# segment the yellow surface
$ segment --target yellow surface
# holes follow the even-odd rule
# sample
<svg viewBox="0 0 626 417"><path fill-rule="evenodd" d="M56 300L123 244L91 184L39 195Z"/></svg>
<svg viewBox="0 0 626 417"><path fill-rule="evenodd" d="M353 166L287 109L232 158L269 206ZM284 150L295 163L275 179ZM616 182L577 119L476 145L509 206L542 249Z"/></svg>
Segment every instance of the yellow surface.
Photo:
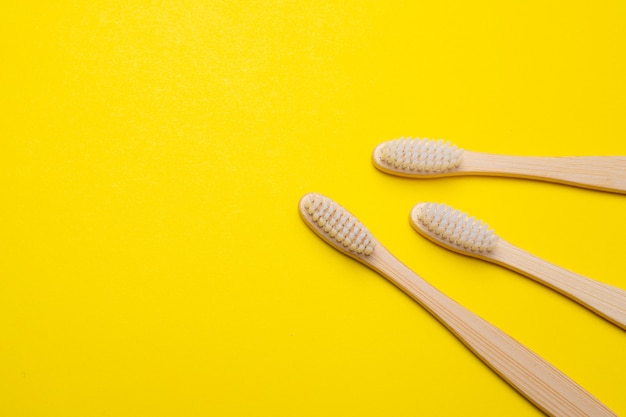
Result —
<svg viewBox="0 0 626 417"><path fill-rule="evenodd" d="M626 155L626 3L622 1L487 2L161 1L7 1L0 12L1 97L0 416L534 416L542 414L493 373L426 312L379 276L320 241L299 219L296 203L305 192L316 191L332 197L358 216L384 245L431 283L539 353L620 414L626 414L626 333L556 293L502 268L448 252L418 236L409 225L408 212L417 201L444 202L487 221L501 237L570 270L625 288L626 197L533 181L490 178L404 180L381 174L370 163L370 152L379 142L405 135L448 139L468 150L527 155Z"/></svg>

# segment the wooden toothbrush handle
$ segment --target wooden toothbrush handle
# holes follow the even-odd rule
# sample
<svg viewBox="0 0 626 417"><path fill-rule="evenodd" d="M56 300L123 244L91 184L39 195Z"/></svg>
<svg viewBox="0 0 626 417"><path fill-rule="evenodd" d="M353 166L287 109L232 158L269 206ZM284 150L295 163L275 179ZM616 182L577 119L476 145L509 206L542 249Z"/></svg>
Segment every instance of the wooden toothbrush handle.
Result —
<svg viewBox="0 0 626 417"><path fill-rule="evenodd" d="M592 156L570 157L540 157L500 155L465 151L462 163L458 170L459 173L501 176L511 176L542 180L619 193L626 194L626 156Z"/></svg>
<svg viewBox="0 0 626 417"><path fill-rule="evenodd" d="M490 258L494 261L525 275L559 292L586 307L625 330L626 330L626 291L616 287L593 280L550 263L523 250L501 239L498 243L496 252Z"/></svg>
<svg viewBox="0 0 626 417"><path fill-rule="evenodd" d="M552 416L617 416L612 411L574 381L536 354L499 329L449 298L418 276L385 249L379 246L368 262L375 269L421 305L442 323L485 363L501 377L545 413Z"/></svg>

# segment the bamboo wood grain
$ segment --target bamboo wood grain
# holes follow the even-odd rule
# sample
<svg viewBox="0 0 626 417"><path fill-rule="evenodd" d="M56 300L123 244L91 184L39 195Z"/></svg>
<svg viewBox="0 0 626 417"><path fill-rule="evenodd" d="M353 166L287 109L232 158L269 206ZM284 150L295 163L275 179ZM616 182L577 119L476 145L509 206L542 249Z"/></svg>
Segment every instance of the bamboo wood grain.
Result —
<svg viewBox="0 0 626 417"><path fill-rule="evenodd" d="M502 378L545 413L552 416L610 416L615 414L570 378L532 351L490 323L454 301L423 280L398 260L385 247L379 246L369 258L369 265L415 300L443 324L477 356Z"/></svg>
<svg viewBox="0 0 626 417"><path fill-rule="evenodd" d="M533 179L604 191L626 194L626 156L579 156L561 157L519 156L492 154L465 150L460 166L450 171L437 173L410 172L391 167L384 162L380 156L382 143L373 152L373 163L380 170L389 174L412 178L419 178L470 175L507 177Z"/></svg>
<svg viewBox="0 0 626 417"><path fill-rule="evenodd" d="M550 263L519 248L500 238L494 251L485 257L491 261L520 273L557 291L591 310L625 330L626 330L626 291L616 287L590 279Z"/></svg>
<svg viewBox="0 0 626 417"><path fill-rule="evenodd" d="M508 176L553 182L618 193L626 193L626 156L591 156L569 157L541 157L500 155L465 151L461 165L458 173L480 175Z"/></svg>
<svg viewBox="0 0 626 417"><path fill-rule="evenodd" d="M446 296L403 264L378 242L373 252L368 256L349 251L323 231L307 212L304 201L309 195L305 195L300 202L300 213L306 224L319 236L337 250L355 259L376 271L403 291L422 306L444 325L477 356L502 378L545 413L552 416L615 416L615 414L591 394L563 373L536 354L496 327Z"/></svg>
<svg viewBox="0 0 626 417"><path fill-rule="evenodd" d="M602 283L565 269L542 259L500 238L492 252L472 252L458 247L445 241L422 225L418 220L418 211L422 207L418 203L411 213L411 223L418 232L432 241L446 248L464 255L470 256L500 265L517 272L553 289L565 296L575 301L626 331L626 291L608 284Z"/></svg>

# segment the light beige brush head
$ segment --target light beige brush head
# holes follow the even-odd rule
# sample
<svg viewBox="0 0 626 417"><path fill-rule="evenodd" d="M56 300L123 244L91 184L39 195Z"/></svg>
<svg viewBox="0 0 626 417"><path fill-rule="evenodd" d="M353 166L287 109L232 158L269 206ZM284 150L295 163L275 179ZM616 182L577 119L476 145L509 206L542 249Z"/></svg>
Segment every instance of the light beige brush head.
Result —
<svg viewBox="0 0 626 417"><path fill-rule="evenodd" d="M464 151L448 141L427 139L420 139L407 137L388 141L382 143L376 147L373 153L373 164L382 171L396 175L415 177L423 176L428 177L439 176L452 173L461 165Z"/></svg>
<svg viewBox="0 0 626 417"><path fill-rule="evenodd" d="M299 206L301 216L307 225L323 239L337 249L346 254L359 260L372 254L376 246L376 241L364 225L351 213L333 200L317 193L310 193L303 196L300 201Z"/></svg>
<svg viewBox="0 0 626 417"><path fill-rule="evenodd" d="M427 202L417 204L410 213L411 225L421 234L431 240L451 250L472 256L483 257L487 255L495 249L499 238L487 224L447 205Z"/></svg>

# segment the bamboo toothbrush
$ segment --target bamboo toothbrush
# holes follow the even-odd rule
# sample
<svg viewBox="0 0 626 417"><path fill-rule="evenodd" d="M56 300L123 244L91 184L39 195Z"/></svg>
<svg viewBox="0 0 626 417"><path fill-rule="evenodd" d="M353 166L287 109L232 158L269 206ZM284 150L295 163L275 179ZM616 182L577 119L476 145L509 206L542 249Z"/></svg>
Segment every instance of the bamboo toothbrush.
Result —
<svg viewBox="0 0 626 417"><path fill-rule="evenodd" d="M501 239L484 223L446 205L431 203L419 203L412 210L410 216L411 224L419 233L432 241L453 251L500 265L520 273L557 291L586 307L620 327L626 330L626 291L616 287L595 281L547 262Z"/></svg>
<svg viewBox="0 0 626 417"><path fill-rule="evenodd" d="M373 152L373 164L381 171L394 175L413 178L420 178L467 175L501 176L523 178L566 184L580 187L612 192L626 194L626 156L538 157L502 155L465 151L447 141L439 140L403 138L380 143Z"/></svg>
<svg viewBox="0 0 626 417"><path fill-rule="evenodd" d="M491 324L460 305L436 289L402 263L375 239L361 222L340 205L328 198L315 193L303 195L299 203L299 211L304 222L319 236L336 249L373 269L393 283L422 306L443 324L494 371L540 409L551 416L615 416L615 414L588 392L539 356Z"/></svg>

